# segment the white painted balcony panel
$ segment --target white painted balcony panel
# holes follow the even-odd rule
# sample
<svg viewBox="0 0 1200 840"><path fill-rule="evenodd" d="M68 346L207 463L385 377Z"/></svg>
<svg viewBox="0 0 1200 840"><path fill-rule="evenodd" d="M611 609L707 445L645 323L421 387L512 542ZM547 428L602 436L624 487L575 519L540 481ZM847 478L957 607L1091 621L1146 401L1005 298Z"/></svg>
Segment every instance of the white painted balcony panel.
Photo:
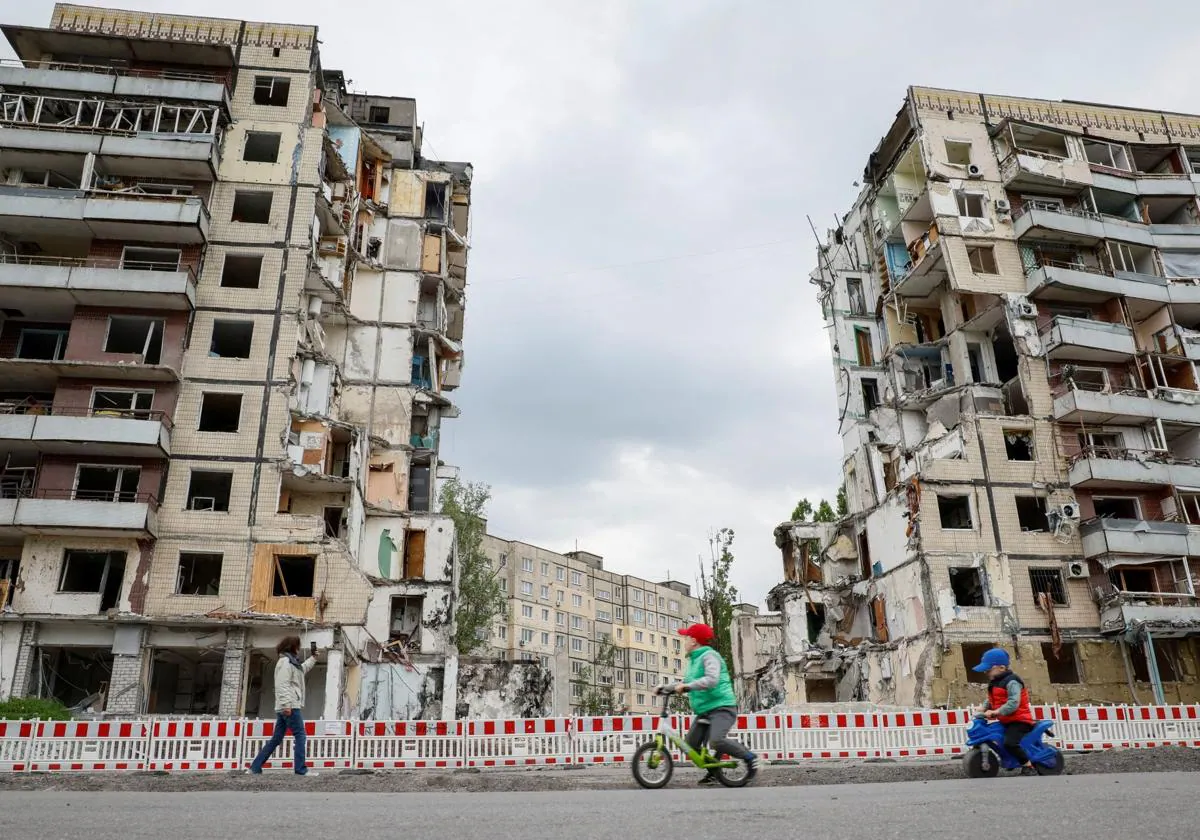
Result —
<svg viewBox="0 0 1200 840"><path fill-rule="evenodd" d="M1137 394L1112 393L1072 390L1054 399L1053 412L1055 419L1061 421L1118 424L1136 424L1149 419L1160 419L1173 422L1195 423L1200 413L1200 392L1185 392L1195 395L1195 401L1170 400Z"/></svg>
<svg viewBox="0 0 1200 840"><path fill-rule="evenodd" d="M188 271L161 271L121 268L116 263L111 267L80 265L49 265L0 262L0 290L7 289L13 293L32 296L31 306L40 303L61 306L78 305L104 307L128 306L130 293L137 293L140 306L153 309L188 310L195 306L195 281Z"/></svg>
<svg viewBox="0 0 1200 840"><path fill-rule="evenodd" d="M1048 357L1054 359L1073 359L1102 362L1121 362L1136 354L1136 344L1132 331L1124 325L1082 318L1059 316L1054 318L1048 332L1042 336Z"/></svg>
<svg viewBox="0 0 1200 840"><path fill-rule="evenodd" d="M66 498L20 498L17 503L13 526L27 534L122 535L153 535L156 531L156 514L149 502L116 502L88 501Z"/></svg>
<svg viewBox="0 0 1200 840"><path fill-rule="evenodd" d="M1084 558L1089 558L1113 555L1179 557L1188 554L1189 537L1187 525L1181 523L1105 518L1085 523L1080 528Z"/></svg>

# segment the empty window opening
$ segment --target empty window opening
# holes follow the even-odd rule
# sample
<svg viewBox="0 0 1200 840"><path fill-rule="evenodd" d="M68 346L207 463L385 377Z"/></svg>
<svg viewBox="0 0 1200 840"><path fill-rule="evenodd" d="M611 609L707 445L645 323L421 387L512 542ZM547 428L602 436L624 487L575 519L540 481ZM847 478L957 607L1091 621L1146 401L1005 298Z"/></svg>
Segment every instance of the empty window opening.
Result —
<svg viewBox="0 0 1200 840"><path fill-rule="evenodd" d="M249 191L236 191L234 200L231 221L252 224L269 224L273 197L271 192Z"/></svg>
<svg viewBox="0 0 1200 840"><path fill-rule="evenodd" d="M1019 372L1018 358L1012 338L1006 327L1002 325L992 334L992 353L996 369L996 377L1002 383L1018 378Z"/></svg>
<svg viewBox="0 0 1200 840"><path fill-rule="evenodd" d="M255 289L259 287L263 258L259 256L237 255L226 255L223 264L221 286L228 288Z"/></svg>
<svg viewBox="0 0 1200 840"><path fill-rule="evenodd" d="M102 416L113 416L143 418L147 417L152 407L154 395L154 391L112 390L97 390L92 393L91 410L93 415Z"/></svg>
<svg viewBox="0 0 1200 840"><path fill-rule="evenodd" d="M147 712L158 715L218 715L220 708L224 655L224 651L216 650L156 647L152 651ZM247 709L253 711L259 708L248 691ZM249 667L253 675L261 674L261 666L257 662Z"/></svg>
<svg viewBox="0 0 1200 840"><path fill-rule="evenodd" d="M986 606L986 602L982 572L979 568L960 567L949 569L949 576L956 606L973 607L979 607Z"/></svg>
<svg viewBox="0 0 1200 840"><path fill-rule="evenodd" d="M968 166L971 162L971 143L968 141L948 139L944 140L947 163L957 166Z"/></svg>
<svg viewBox="0 0 1200 840"><path fill-rule="evenodd" d="M160 320L132 317L120 317L114 316L109 319L104 351L108 353L140 356L145 364L159 364L163 338L164 322Z"/></svg>
<svg viewBox="0 0 1200 840"><path fill-rule="evenodd" d="M410 472L409 481L409 495L408 506L410 511L424 512L430 510L431 480L431 468L427 465L413 465Z"/></svg>
<svg viewBox="0 0 1200 840"><path fill-rule="evenodd" d="M36 663L32 669L33 694L39 697L56 699L68 707L88 712L103 712L104 701L111 678L114 658L110 648L99 649L76 646L66 647L38 647Z"/></svg>
<svg viewBox="0 0 1200 840"><path fill-rule="evenodd" d="M1093 497L1093 503L1095 516L1101 518L1107 518L1137 520L1142 518L1138 499L1134 497Z"/></svg>
<svg viewBox="0 0 1200 840"><path fill-rule="evenodd" d="M886 600L880 595L871 600L871 611L870 615L873 637L876 642L888 642L890 637L887 619Z"/></svg>
<svg viewBox="0 0 1200 840"><path fill-rule="evenodd" d="M228 512L233 476L232 472L193 470L190 477L187 501L187 510Z"/></svg>
<svg viewBox="0 0 1200 840"><path fill-rule="evenodd" d="M79 500L117 502L131 502L136 500L140 478L140 468L119 466L80 466L77 471L74 497Z"/></svg>
<svg viewBox="0 0 1200 840"><path fill-rule="evenodd" d="M994 646L988 643L963 643L961 647L962 659L966 673L967 683L985 684L989 682L989 677L984 673L974 672L974 667L979 664L984 654Z"/></svg>
<svg viewBox="0 0 1200 840"><path fill-rule="evenodd" d="M824 605L809 602L805 610L807 627L807 633L808 641L812 644L816 644L821 631L824 626L826 613Z"/></svg>
<svg viewBox="0 0 1200 840"><path fill-rule="evenodd" d="M1083 367L1067 365L1062 368L1061 376L1064 382L1070 387L1080 390L1096 392L1105 392L1109 390L1109 382L1107 369Z"/></svg>
<svg viewBox="0 0 1200 840"><path fill-rule="evenodd" d="M857 278L848 278L846 282L849 306L851 314L857 316L862 316L866 314L866 306L862 280Z"/></svg>
<svg viewBox="0 0 1200 840"><path fill-rule="evenodd" d="M345 512L345 508L340 506L328 506L323 509L323 516L325 528L325 536L332 539L341 538L343 535L343 521Z"/></svg>
<svg viewBox="0 0 1200 840"><path fill-rule="evenodd" d="M424 217L431 219L444 219L446 215L449 191L449 184L445 182L436 182L428 181L425 186Z"/></svg>
<svg viewBox="0 0 1200 840"><path fill-rule="evenodd" d="M180 554L176 593L183 595L214 596L219 594L223 555L218 553L182 552Z"/></svg>
<svg viewBox="0 0 1200 840"><path fill-rule="evenodd" d="M1029 568L1029 577L1035 603L1039 603L1042 592L1048 594L1055 605L1067 605L1066 590L1061 569L1057 568Z"/></svg>
<svg viewBox="0 0 1200 840"><path fill-rule="evenodd" d="M865 378L861 380L862 396L864 407L864 412L868 413L878 407L880 403L878 387L876 380L872 378Z"/></svg>
<svg viewBox="0 0 1200 840"><path fill-rule="evenodd" d="M984 364L982 345L975 343L967 344L968 360L972 378L972 382L979 383L986 381L986 368Z"/></svg>
<svg viewBox="0 0 1200 840"><path fill-rule="evenodd" d="M1003 433L1007 458L1012 461L1033 461L1033 440L1031 432L1023 430L1004 430Z"/></svg>
<svg viewBox="0 0 1200 840"><path fill-rule="evenodd" d="M7 606L11 605L20 568L20 557L0 558L0 610Z"/></svg>
<svg viewBox="0 0 1200 840"><path fill-rule="evenodd" d="M27 328L21 330L18 340L16 358L21 359L44 360L61 360L64 356L68 333L68 329L35 329Z"/></svg>
<svg viewBox="0 0 1200 840"><path fill-rule="evenodd" d="M859 366L873 366L872 340L870 329L859 328L855 328L854 332L857 356L857 361Z"/></svg>
<svg viewBox="0 0 1200 840"><path fill-rule="evenodd" d="M419 638L422 619L423 597L419 596L393 596L391 600L391 610L389 630L389 641L399 641L407 645L419 646Z"/></svg>
<svg viewBox="0 0 1200 840"><path fill-rule="evenodd" d="M280 133L256 132L247 132L243 160L249 162L275 163L278 159L281 137Z"/></svg>
<svg viewBox="0 0 1200 840"><path fill-rule="evenodd" d="M1022 531L1045 531L1047 526L1046 511L1046 501L1044 497L1030 496L1015 496L1015 503L1019 524Z"/></svg>
<svg viewBox="0 0 1200 840"><path fill-rule="evenodd" d="M1081 138L1087 160L1091 163L1099 166L1126 171L1130 171L1131 167L1127 151L1123 146L1087 138Z"/></svg>
<svg viewBox="0 0 1200 840"><path fill-rule="evenodd" d="M1180 658L1181 649L1177 639L1160 639L1156 638L1152 641L1160 680L1164 682L1177 682L1182 668L1176 666ZM1149 669L1143 643L1129 644L1129 650L1135 678L1139 682L1151 682Z"/></svg>
<svg viewBox="0 0 1200 840"><path fill-rule="evenodd" d="M171 272L178 271L181 259L181 251L177 249L171 249L124 247L121 263L122 269L165 271Z"/></svg>
<svg viewBox="0 0 1200 840"><path fill-rule="evenodd" d="M973 526L969 495L943 496L938 495L938 505L941 528L946 529L971 530Z"/></svg>
<svg viewBox="0 0 1200 840"><path fill-rule="evenodd" d="M274 560L274 571L272 587L272 595L276 597L313 597L315 585L316 555L275 555Z"/></svg>
<svg viewBox="0 0 1200 840"><path fill-rule="evenodd" d="M810 703L833 703L837 702L836 680L831 679L804 679L805 700Z"/></svg>
<svg viewBox="0 0 1200 840"><path fill-rule="evenodd" d="M64 593L97 593L101 595L99 611L103 612L117 607L122 586L126 559L126 552L118 551L107 552L67 549L64 553L64 561L58 591Z"/></svg>
<svg viewBox="0 0 1200 840"><path fill-rule="evenodd" d="M1075 643L1063 643L1056 655L1053 643L1041 643L1042 654L1046 663L1049 679L1052 684L1077 684L1082 682L1080 666L1077 649Z"/></svg>
<svg viewBox="0 0 1200 840"><path fill-rule="evenodd" d="M290 79L286 77L264 76L256 76L253 94L253 104L276 107L285 107L288 103L290 88Z"/></svg>
<svg viewBox="0 0 1200 840"><path fill-rule="evenodd" d="M198 429L200 431L212 432L235 433L239 430L242 399L243 394L231 393L203 393L202 398Z"/></svg>
<svg viewBox="0 0 1200 840"><path fill-rule="evenodd" d="M368 110L368 122L375 124L388 124L390 121L390 108L383 106L370 106Z"/></svg>
<svg viewBox="0 0 1200 840"><path fill-rule="evenodd" d="M254 321L214 320L209 356L219 358L229 358L246 359L250 357L254 327Z"/></svg>
<svg viewBox="0 0 1200 840"><path fill-rule="evenodd" d="M967 252L971 268L974 273L981 274L995 275L999 274L998 266L996 260L994 246L968 246Z"/></svg>
<svg viewBox="0 0 1200 840"><path fill-rule="evenodd" d="M1082 431L1077 433L1077 438L1080 448L1093 457L1102 458L1123 458L1125 450L1122 434L1106 432Z"/></svg>
<svg viewBox="0 0 1200 840"><path fill-rule="evenodd" d="M986 196L980 193L957 191L956 198L960 217L985 218L985 208Z"/></svg>
<svg viewBox="0 0 1200 840"><path fill-rule="evenodd" d="M1043 156L1065 159L1071 157L1066 137L1061 134L1028 126L1013 125L1010 129L1012 143L1019 151L1033 152Z"/></svg>
<svg viewBox="0 0 1200 840"><path fill-rule="evenodd" d="M1126 272L1151 276L1160 276L1159 263L1154 249L1123 243L1111 241L1105 244L1108 246L1100 251L1101 262L1106 269L1115 272ZM1190 221L1181 221L1181 225L1191 223Z"/></svg>
<svg viewBox="0 0 1200 840"><path fill-rule="evenodd" d="M420 580L425 578L426 542L426 531L417 529L406 530L404 552L404 570L403 575L405 579L411 579ZM548 597L548 590L545 596Z"/></svg>

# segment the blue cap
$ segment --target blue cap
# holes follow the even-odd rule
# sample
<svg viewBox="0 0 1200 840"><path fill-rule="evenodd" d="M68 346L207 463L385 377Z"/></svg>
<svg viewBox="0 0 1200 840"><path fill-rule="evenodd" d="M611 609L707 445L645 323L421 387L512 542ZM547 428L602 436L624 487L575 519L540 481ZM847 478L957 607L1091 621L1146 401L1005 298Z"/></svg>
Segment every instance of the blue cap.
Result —
<svg viewBox="0 0 1200 840"><path fill-rule="evenodd" d="M985 652L979 664L972 669L976 672L985 672L994 667L1000 666L1007 668L1010 663L1010 658L1006 651L1000 648L993 648Z"/></svg>

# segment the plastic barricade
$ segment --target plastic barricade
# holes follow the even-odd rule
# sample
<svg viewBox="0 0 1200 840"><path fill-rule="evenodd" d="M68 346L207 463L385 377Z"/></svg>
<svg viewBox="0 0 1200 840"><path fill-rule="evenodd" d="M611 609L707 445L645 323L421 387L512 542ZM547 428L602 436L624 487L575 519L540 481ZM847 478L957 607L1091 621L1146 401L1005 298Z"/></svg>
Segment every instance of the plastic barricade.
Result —
<svg viewBox="0 0 1200 840"><path fill-rule="evenodd" d="M778 760L877 759L881 753L879 724L881 715L877 713L855 712L847 713L788 714L782 716L783 750Z"/></svg>
<svg viewBox="0 0 1200 840"><path fill-rule="evenodd" d="M38 722L29 753L29 770L33 772L90 772L146 770L148 765L149 724L145 721L71 721L67 722Z"/></svg>
<svg viewBox="0 0 1200 840"><path fill-rule="evenodd" d="M463 721L363 721L358 723L354 766L358 769L392 769L461 768L463 764Z"/></svg>
<svg viewBox="0 0 1200 840"><path fill-rule="evenodd" d="M960 755L965 751L966 732L972 716L969 710L931 710L896 713L885 713L880 715L882 756L888 758L911 758Z"/></svg>
<svg viewBox="0 0 1200 840"><path fill-rule="evenodd" d="M305 722L306 742L306 766L313 769L351 769L354 763L355 735L354 721L315 720ZM272 719L247 721L245 737L242 748L242 762L247 766L272 736L275 723ZM264 769L283 769L294 770L294 739L289 733L270 759L262 765Z"/></svg>
<svg viewBox="0 0 1200 840"><path fill-rule="evenodd" d="M730 732L729 737L741 743L762 759L766 761L777 761L783 759L787 750L787 740L784 728L784 715L765 713L739 715L734 728Z"/></svg>
<svg viewBox="0 0 1200 840"><path fill-rule="evenodd" d="M1117 706L1079 706L1075 707L1058 707L1057 712L1057 722L1054 727L1055 741L1060 748L1071 752L1105 750L1126 748L1130 746L1130 735L1125 708Z"/></svg>
<svg viewBox="0 0 1200 840"><path fill-rule="evenodd" d="M151 723L149 758L149 769L159 771L212 771L233 770L242 766L243 737L246 727L245 721L175 720L156 720Z"/></svg>
<svg viewBox="0 0 1200 840"><path fill-rule="evenodd" d="M464 737L464 767L507 767L574 764L571 718L544 718L516 720L475 720L466 722L466 731Z"/></svg>
<svg viewBox="0 0 1200 840"><path fill-rule="evenodd" d="M588 717L576 719L573 734L576 761L585 764L625 763L631 761L638 747L654 738L661 718L655 715L612 717ZM668 719L673 729L682 736L686 734L691 718L672 714ZM672 749L672 755L678 761L684 760L680 750Z"/></svg>
<svg viewBox="0 0 1200 840"><path fill-rule="evenodd" d="M1125 708L1130 746L1137 748L1150 748L1173 746L1200 748L1200 705L1186 705L1182 706L1130 707Z"/></svg>
<svg viewBox="0 0 1200 840"><path fill-rule="evenodd" d="M0 772L22 772L27 770L29 758L37 725L35 721L0 721Z"/></svg>

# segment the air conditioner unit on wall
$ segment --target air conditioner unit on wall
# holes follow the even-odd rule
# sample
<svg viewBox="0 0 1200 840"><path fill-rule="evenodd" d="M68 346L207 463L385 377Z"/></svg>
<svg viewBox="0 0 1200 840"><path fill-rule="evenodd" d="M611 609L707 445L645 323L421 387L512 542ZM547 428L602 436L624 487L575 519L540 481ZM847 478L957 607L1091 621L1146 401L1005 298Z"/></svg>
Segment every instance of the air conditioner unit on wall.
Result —
<svg viewBox="0 0 1200 840"><path fill-rule="evenodd" d="M1085 579L1089 577L1089 572L1086 562L1082 561L1071 561L1065 564L1066 577L1069 579Z"/></svg>
<svg viewBox="0 0 1200 840"><path fill-rule="evenodd" d="M982 168L976 164L969 164L967 167L967 177L973 179L982 179L984 174Z"/></svg>
<svg viewBox="0 0 1200 840"><path fill-rule="evenodd" d="M1021 318L1030 319L1036 319L1038 315L1038 308L1034 303L1027 301L1021 301L1018 306L1018 312Z"/></svg>
<svg viewBox="0 0 1200 840"><path fill-rule="evenodd" d="M1069 502L1063 504L1058 507L1058 512L1061 518L1065 520L1074 521L1080 519L1079 507L1077 503L1073 502Z"/></svg>
<svg viewBox="0 0 1200 840"><path fill-rule="evenodd" d="M997 213L1002 215L1011 213L1011 204L1009 200L1004 198L995 200L995 208Z"/></svg>

